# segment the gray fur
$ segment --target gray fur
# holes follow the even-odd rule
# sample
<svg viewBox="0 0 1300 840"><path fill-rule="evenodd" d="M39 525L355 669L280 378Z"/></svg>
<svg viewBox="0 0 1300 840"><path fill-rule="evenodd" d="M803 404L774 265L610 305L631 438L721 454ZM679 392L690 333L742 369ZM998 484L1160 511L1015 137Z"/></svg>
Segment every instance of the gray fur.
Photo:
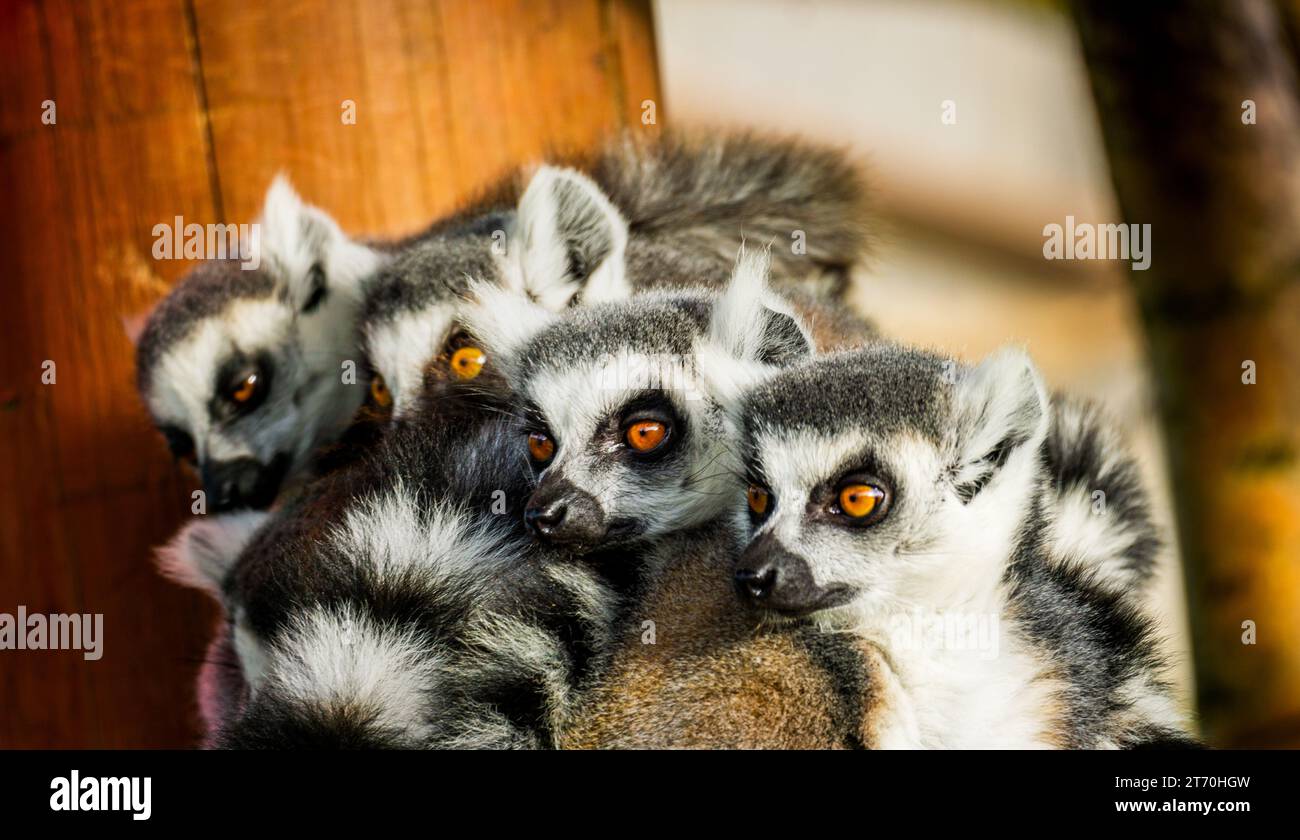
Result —
<svg viewBox="0 0 1300 840"><path fill-rule="evenodd" d="M164 349L187 336L197 323L220 314L234 299L271 297L276 287L276 279L267 269L242 270L238 259L206 261L197 265L151 313L137 341L136 356L137 387L144 396L150 392L153 369Z"/></svg>
<svg viewBox="0 0 1300 840"><path fill-rule="evenodd" d="M1108 569L1147 568L1150 532L1146 496L1125 458L1099 449L1093 417L1085 412L1082 425L1062 423L1063 404L1050 405L1027 358L1006 352L972 368L931 353L883 344L805 362L777 373L738 403L740 442L751 481L769 491L769 511L741 516L754 535L737 571L755 603L795 614L815 614L877 639L911 610L960 611L997 615L1010 639L982 677L973 659L958 660L944 647L932 656L907 649L886 650L905 683L914 687L919 714L936 716L921 726L919 745L1048 744L1072 747L1131 746L1186 737L1163 678L1152 625ZM1076 483L1097 480L1124 498L1088 557L1064 551L1053 528L1060 500ZM837 488L866 481L888 490L884 514L857 526L838 506ZM926 708L954 691L971 694L962 710ZM1019 692L999 700L996 691L1024 680ZM1117 528L1132 539L1109 541ZM1023 711L1007 711L1011 703L1029 703Z"/></svg>

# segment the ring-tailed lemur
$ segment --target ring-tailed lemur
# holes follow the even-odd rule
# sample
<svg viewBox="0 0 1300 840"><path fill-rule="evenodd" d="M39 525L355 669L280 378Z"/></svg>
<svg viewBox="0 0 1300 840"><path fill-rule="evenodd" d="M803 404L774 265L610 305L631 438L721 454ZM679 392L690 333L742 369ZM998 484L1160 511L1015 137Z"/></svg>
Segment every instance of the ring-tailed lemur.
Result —
<svg viewBox="0 0 1300 840"><path fill-rule="evenodd" d="M271 185L250 248L256 251L257 268L244 269L238 257L199 263L151 313L137 343L137 380L142 397L175 457L192 462L203 481L209 510L269 506L285 479L302 471L316 446L341 431L362 402L363 388L344 385L344 364L357 358L355 324L364 293L363 284L385 259L382 249L351 240L327 214L302 202L282 177Z"/></svg>
<svg viewBox="0 0 1300 840"><path fill-rule="evenodd" d="M521 507L533 483L520 458L518 421L475 387L472 401L455 396L438 404L439 417L417 416L352 465L317 479L275 514L245 512L195 519L163 553L170 576L215 594L233 617L205 673L205 715L225 746L303 746L832 747L871 744L871 716L882 692L872 679L877 655L851 637L786 626L755 630L733 603L728 574L737 552L737 538L719 524L668 539L657 557L616 554L574 558L523 539ZM660 638L645 646L643 621L654 620ZM243 699L245 670L254 692Z"/></svg>
<svg viewBox="0 0 1300 840"><path fill-rule="evenodd" d="M856 351L821 357L779 372L746 394L735 410L749 486L738 513L753 535L734 572L738 592L767 615L808 617L850 630L880 645L912 706L887 740L922 746L1022 746L1103 747L1186 741L1184 724L1163 680L1152 625L1123 595L1096 584L1097 551L1124 551L1122 543L1092 547L1077 557L1061 556L1048 512L1059 494L1044 458L1052 408L1033 364L1021 351L1001 351L973 368L921 351L879 344ZM1117 517L1145 508L1145 502L1111 498ZM1141 494L1138 484L1125 484L1124 493ZM1102 565L1124 566L1121 555Z"/></svg>
<svg viewBox="0 0 1300 840"><path fill-rule="evenodd" d="M525 183L520 172L495 187L477 204L478 220L462 237L430 239L399 257L382 272L369 293L362 321L367 356L377 373L370 406L375 414L399 418L410 412L429 386L431 399L448 379L476 376L491 355L460 324L459 306L471 280L494 282L557 312L568 305L623 299L644 289L722 287L729 279L736 249L746 238L761 243L783 243L771 250L783 290L810 308L841 292L850 269L864 259L868 245L867 191L859 171L839 152L814 145L733 132L710 136L667 134L644 140L623 134L591 156L570 161L576 168L543 166ZM820 309L818 319L841 332L870 329L844 306Z"/></svg>
<svg viewBox="0 0 1300 840"><path fill-rule="evenodd" d="M557 315L488 285L477 290L479 305L465 309L466 324L497 351L500 370L516 393L517 408L527 417L527 450L541 478L524 514L533 530L547 541L590 547L628 542L645 543L667 534L707 522L724 510L738 469L723 407L747 382L812 351L811 339L788 303L766 289L767 255L750 251L741 255L732 281L722 295L706 290L643 293L629 300L581 307Z"/></svg>
<svg viewBox="0 0 1300 840"><path fill-rule="evenodd" d="M222 684L203 705L220 747L849 747L873 744L873 711L886 695L873 674L883 672L877 652L850 636L791 626L753 627L734 603L728 576L740 543L725 522L667 540L658 556L569 555L528 541L519 514L532 477L518 454L518 421L479 394L465 401L463 388L439 405L440 418L415 417L386 436L367 456L316 481L274 513L245 512L195 519L162 554L169 575L218 596L231 618L205 682ZM655 621L658 638L645 639L645 620Z"/></svg>
<svg viewBox="0 0 1300 840"><path fill-rule="evenodd" d="M506 260L506 280L524 280L524 290L548 306L563 306L607 251L618 249L623 240L584 232L576 238L557 235L558 228L580 229L593 219L586 209L574 216L546 216L580 204L565 200L574 179L554 178L554 189L533 190L535 221L519 224L514 204L530 197L514 174L477 201L411 239L389 244L353 242L324 212L304 204L282 179L272 185L259 223L260 268L244 271L236 259L210 261L197 266L150 315L137 347L137 375L142 397L176 457L195 462L212 510L268 506L285 480L301 476L315 448L340 436L368 394L381 410L394 396L369 376L357 345L356 322L374 272L392 255L400 257L368 305L368 344L379 365L392 369L394 378L421 380L413 371L445 349L457 375L479 369L484 357L455 333L443 306L448 292L454 293L466 269L493 276L498 265L484 256L524 251L538 270L520 274L518 261ZM630 277L650 277L663 272L702 281L710 272L725 277L725 268L708 254L730 253L741 236L793 241L789 256L778 252L789 275L843 278L867 246L866 192L859 172L837 151L731 133L697 140L671 135L650 142L621 138L584 162L619 209L606 202L598 209L624 221L636 243L626 254ZM512 249L504 231L513 226L526 234L521 247ZM428 247L404 261L400 256L419 241ZM475 244L459 248L460 236Z"/></svg>

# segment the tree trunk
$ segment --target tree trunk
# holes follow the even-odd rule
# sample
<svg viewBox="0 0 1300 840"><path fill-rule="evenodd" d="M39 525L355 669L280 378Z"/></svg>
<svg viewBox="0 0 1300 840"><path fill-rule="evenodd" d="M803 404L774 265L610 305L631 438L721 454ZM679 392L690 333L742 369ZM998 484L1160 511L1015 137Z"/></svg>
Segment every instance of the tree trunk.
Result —
<svg viewBox="0 0 1300 840"><path fill-rule="evenodd" d="M1292 41L1283 15L1269 2L1118 3L1086 0L1073 6L1124 221L1151 225L1152 266L1132 274L1142 312L1166 438L1190 603L1200 710L1205 736L1216 745L1300 745L1300 283L1300 112Z"/></svg>

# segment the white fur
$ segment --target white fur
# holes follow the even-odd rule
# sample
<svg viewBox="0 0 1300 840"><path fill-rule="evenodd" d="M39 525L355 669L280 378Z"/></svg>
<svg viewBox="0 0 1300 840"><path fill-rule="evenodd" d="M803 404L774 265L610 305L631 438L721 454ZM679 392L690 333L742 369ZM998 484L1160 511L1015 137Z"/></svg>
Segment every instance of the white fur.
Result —
<svg viewBox="0 0 1300 840"><path fill-rule="evenodd" d="M264 677L268 684L301 703L323 708L372 710L378 713L378 725L393 729L407 737L417 739L431 732L430 713L427 698L438 681L439 651L412 628L384 625L347 603L336 608L314 607L296 615L286 633L278 641Z"/></svg>
<svg viewBox="0 0 1300 840"><path fill-rule="evenodd" d="M1049 424L1048 398L1040 376L1026 353L1019 348L1003 348L992 354L971 370L956 384L958 424L953 431L961 440L959 483L974 477L980 470L979 461L989 453L1012 431L1018 431L1026 438L1041 442Z"/></svg>
<svg viewBox="0 0 1300 840"><path fill-rule="evenodd" d="M1053 506L1051 527L1056 555L1072 562L1079 562L1098 575L1100 580L1120 592L1130 591L1134 585L1133 574L1124 556L1137 536L1108 508L1095 513L1090 490L1079 486L1061 496Z"/></svg>
<svg viewBox="0 0 1300 840"><path fill-rule="evenodd" d="M264 511L240 511L226 514L197 517L184 525L167 544L157 550L159 568L165 576L181 584L207 592L218 600L222 600L222 587L228 573L251 538L270 515Z"/></svg>
<svg viewBox="0 0 1300 840"><path fill-rule="evenodd" d="M456 317L456 305L450 302L440 302L419 310L403 312L389 320L366 326L367 351L371 363L383 378L393 398L393 418L405 417L417 402L422 390L427 366L447 340Z"/></svg>
<svg viewBox="0 0 1300 840"><path fill-rule="evenodd" d="M773 372L774 368L759 361L764 349L762 332L756 328L765 316L764 309L791 317L799 329L809 349L815 346L808 330L787 302L768 288L767 282L771 256L767 250L755 251L742 248L728 286L715 302L708 331L697 348L698 368L710 391L723 405L731 405L743 391Z"/></svg>
<svg viewBox="0 0 1300 840"><path fill-rule="evenodd" d="M313 290L307 285L313 266L319 264L325 273L331 294L341 294L359 302L362 295L361 282L378 270L383 260L382 255L364 244L351 240L327 213L302 201L284 174L276 176L267 192L262 212L257 223L260 227L260 259L276 276L296 309L301 308Z"/></svg>
<svg viewBox="0 0 1300 840"><path fill-rule="evenodd" d="M625 251L628 235L626 221L591 178L573 169L542 165L535 173L519 202L516 222L508 252L513 257L506 270L507 287L526 294L551 311L561 311L580 291L585 302L626 298L632 293L625 276ZM573 234L559 229L559 209L557 188L572 187L598 218L612 245L611 251L600 264L593 266L589 278L568 277L568 246L566 238Z"/></svg>
<svg viewBox="0 0 1300 840"><path fill-rule="evenodd" d="M511 356L517 353L525 343L557 318L555 314L514 291L487 283L480 282L472 285L469 295L472 302L463 309L462 318L467 328L504 367L508 377L511 372Z"/></svg>
<svg viewBox="0 0 1300 840"><path fill-rule="evenodd" d="M422 569L422 575L442 575L487 568L499 563L502 556L502 537L480 524L472 522L444 504L424 505L399 482L383 496L369 498L350 508L341 524L331 531L330 538L344 557L365 558L382 575L399 575L413 568Z"/></svg>

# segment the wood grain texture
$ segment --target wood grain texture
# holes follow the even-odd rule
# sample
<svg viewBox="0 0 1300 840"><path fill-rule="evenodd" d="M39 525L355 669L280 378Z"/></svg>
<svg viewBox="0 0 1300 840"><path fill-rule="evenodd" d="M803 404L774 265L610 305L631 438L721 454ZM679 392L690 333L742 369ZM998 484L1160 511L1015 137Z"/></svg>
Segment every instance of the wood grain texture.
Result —
<svg viewBox="0 0 1300 840"><path fill-rule="evenodd" d="M150 556L188 514L192 478L170 462L134 393L132 350L121 320L147 310L188 267L184 262L152 260L153 226L179 215L195 223L251 221L272 175L283 170L303 194L357 234L398 235L419 228L507 169L555 150L583 148L621 125L639 126L640 101L659 98L649 3L642 0L548 2L445 0L293 0L264 4L187 0L22 0L0 4L0 229L4 262L0 290L0 610L104 614L104 657L89 663L77 652L0 651L0 746L186 746L197 738L191 682L216 614L203 598L159 579ZM56 102L57 123L40 121L45 100ZM45 360L56 363L54 385L40 382ZM342 121L345 99L355 104L356 124Z"/></svg>

